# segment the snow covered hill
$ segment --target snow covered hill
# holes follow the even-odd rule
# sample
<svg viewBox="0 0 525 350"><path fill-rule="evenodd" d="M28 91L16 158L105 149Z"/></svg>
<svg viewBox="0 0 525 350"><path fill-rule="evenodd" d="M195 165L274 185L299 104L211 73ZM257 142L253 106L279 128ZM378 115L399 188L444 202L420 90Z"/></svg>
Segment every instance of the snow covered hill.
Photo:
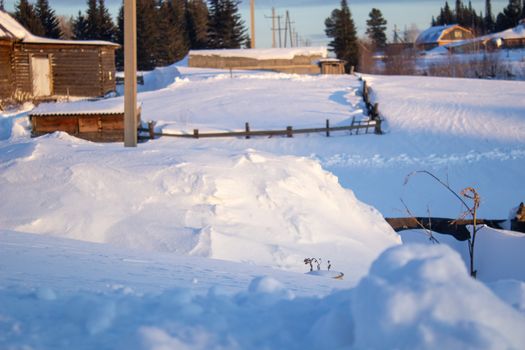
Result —
<svg viewBox="0 0 525 350"><path fill-rule="evenodd" d="M521 183L525 153L525 83L412 77L368 77L388 131L385 135L311 134L289 138L175 139L165 137L141 144L135 149L125 149L119 144L94 144L60 133L30 139L26 114L23 110L0 115L0 279L5 282L0 288L0 348L72 349L176 349L423 348L524 348L525 290L522 273L524 238L519 234L490 230L480 240L479 277L485 284L470 279L465 268L465 245L443 237L441 246L432 246L421 232L394 233L382 216L406 216L399 199L403 198L417 215L458 216L461 206L429 179L417 176L404 186L405 176L415 170L427 169L447 180L454 190L475 185L482 197L480 216L506 219L509 210L524 199ZM356 76L302 76L260 72L230 72L188 68L180 65L147 72L140 96L144 120L157 120L157 131L183 133L199 130L242 130L246 121L254 129L323 126L327 118L334 125L347 125L365 115ZM303 258L321 258L346 275L343 281L308 275ZM416 241L423 245L401 244Z"/></svg>

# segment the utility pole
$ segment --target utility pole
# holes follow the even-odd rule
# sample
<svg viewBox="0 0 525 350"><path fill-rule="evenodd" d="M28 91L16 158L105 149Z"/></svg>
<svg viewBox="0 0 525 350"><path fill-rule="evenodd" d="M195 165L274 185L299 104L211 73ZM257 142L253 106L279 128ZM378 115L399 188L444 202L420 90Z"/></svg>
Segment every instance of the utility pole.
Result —
<svg viewBox="0 0 525 350"><path fill-rule="evenodd" d="M272 16L265 16L265 18L271 18L272 20L272 48L276 48L277 47L276 38L276 32L278 32L279 38L278 37L279 48L282 48L282 31L284 31L287 29L283 29L281 25L281 19L284 17L276 14L276 10L272 6ZM276 19L277 21L277 28L276 25ZM286 33L285 35L285 40L286 38Z"/></svg>
<svg viewBox="0 0 525 350"><path fill-rule="evenodd" d="M284 41L284 46L286 49L287 45L288 30L289 18L289 13L287 9L285 19Z"/></svg>
<svg viewBox="0 0 525 350"><path fill-rule="evenodd" d="M275 13L275 9L276 8L272 7L272 48L275 48L276 46L276 41L275 30L276 32L275 21L276 18Z"/></svg>
<svg viewBox="0 0 525 350"><path fill-rule="evenodd" d="M253 49L256 47L255 42L256 41L255 34L255 0L251 0L250 2L250 6L251 10L250 9L251 23L251 48Z"/></svg>
<svg viewBox="0 0 525 350"><path fill-rule="evenodd" d="M276 30L277 32L276 23L276 18L277 18L275 9L276 8L272 7L272 15L270 16L266 16L265 14L265 18L271 18L272 20L272 29L271 27L272 35L272 48L276 48Z"/></svg>
<svg viewBox="0 0 525 350"><path fill-rule="evenodd" d="M289 15L289 11L287 9L286 14L286 15L288 23L289 33L290 43L290 47L293 47L293 35L292 24L295 24L295 22L292 22Z"/></svg>
<svg viewBox="0 0 525 350"><path fill-rule="evenodd" d="M286 13L285 22L284 45L285 49L287 47L287 43L288 37L290 40L290 47L293 47L293 38L294 36L292 26L295 22L291 22L289 12L287 9Z"/></svg>
<svg viewBox="0 0 525 350"><path fill-rule="evenodd" d="M282 30L281 25L281 17L279 14L277 17L278 23L278 27L279 43L279 48L283 47L282 46L281 33Z"/></svg>
<svg viewBox="0 0 525 350"><path fill-rule="evenodd" d="M125 73L124 86L125 93L124 100L124 147L137 147L137 80L136 76L137 64L136 41L136 0L124 0L124 69Z"/></svg>

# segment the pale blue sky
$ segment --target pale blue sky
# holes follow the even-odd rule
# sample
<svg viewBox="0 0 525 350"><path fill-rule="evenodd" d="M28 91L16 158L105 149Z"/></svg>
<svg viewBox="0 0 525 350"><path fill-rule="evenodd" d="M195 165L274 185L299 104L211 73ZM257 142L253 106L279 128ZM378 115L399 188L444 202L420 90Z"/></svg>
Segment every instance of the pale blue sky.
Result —
<svg viewBox="0 0 525 350"><path fill-rule="evenodd" d="M297 31L302 37L310 39L313 44L324 44L324 21L330 14L333 9L339 6L340 0L256 0L256 42L258 47L271 47L271 20L264 17L271 15L271 6L275 7L279 14L284 16L286 10L290 10L290 15L295 24ZM360 35L364 33L367 18L370 11L373 7L380 9L388 22L389 30L388 36L392 37L392 29L395 24L401 31L407 26L414 24L421 30L429 26L432 15L437 15L445 0L379 0L375 1L363 0L348 0L349 4ZM80 10L84 11L86 7L86 0L49 0L50 4L56 10L57 14L66 15L76 14ZM106 0L106 4L114 16L117 12L122 0ZM241 14L249 26L249 18L248 13L249 0L243 0L241 7ZM507 4L509 0L492 0L494 13L498 12ZM472 0L473 6L479 11L484 9L485 0ZM16 0L5 0L7 9L12 10ZM455 0L448 1L453 6Z"/></svg>

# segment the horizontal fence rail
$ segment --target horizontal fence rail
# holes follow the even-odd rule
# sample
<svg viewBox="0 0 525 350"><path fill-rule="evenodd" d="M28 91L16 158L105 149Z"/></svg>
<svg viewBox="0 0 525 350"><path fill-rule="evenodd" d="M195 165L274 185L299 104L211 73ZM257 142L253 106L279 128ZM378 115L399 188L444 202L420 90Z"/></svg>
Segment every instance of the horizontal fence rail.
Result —
<svg viewBox="0 0 525 350"><path fill-rule="evenodd" d="M326 120L326 126L314 128L298 128L296 129L291 126L287 126L286 129L272 130L251 130L249 124L245 122L245 131L213 132L202 132L194 128L193 133L177 134L173 133L157 132L154 130L155 122L148 122L148 128L139 128L139 132L147 133L147 136L141 135L142 138L154 139L156 137L162 137L195 138L193 139L206 138L235 137L243 137L248 139L254 136L268 136L266 137L280 136L293 137L294 134L325 133L328 138L332 132L343 131L349 131L351 135L354 130L356 135L360 134L360 130L364 130L364 134L368 134L371 131L376 134L382 134L381 127L381 120L378 119L374 120L356 121L354 117L350 126L330 126L329 120Z"/></svg>
<svg viewBox="0 0 525 350"><path fill-rule="evenodd" d="M433 217L405 217L401 218L384 218L396 232L407 230L427 229L436 232L454 236L457 240L464 241L470 238L470 233L468 226L474 225L472 220ZM485 225L492 228L499 229L509 229L505 226L509 220L497 220L477 219L477 225ZM516 220L510 220L510 229L513 231L525 233L525 222L520 222Z"/></svg>

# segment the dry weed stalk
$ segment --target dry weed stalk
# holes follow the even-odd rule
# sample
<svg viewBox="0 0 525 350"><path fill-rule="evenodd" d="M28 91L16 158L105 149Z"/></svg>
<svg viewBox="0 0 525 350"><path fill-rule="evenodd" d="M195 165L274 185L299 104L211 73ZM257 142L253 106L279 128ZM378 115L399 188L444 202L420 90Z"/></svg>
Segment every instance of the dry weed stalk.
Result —
<svg viewBox="0 0 525 350"><path fill-rule="evenodd" d="M472 187L468 187L462 190L459 194L452 190L450 186L429 171L424 170L422 171L416 171L409 174L405 179L405 186L412 176L418 174L426 174L432 178L444 187L458 199L465 208L465 210L460 217L456 220L454 222L470 217L472 218L473 225L471 233L469 230L468 244L470 263L470 273L471 277L476 278L477 274L477 270L474 269L474 257L476 236L480 228L477 225L477 213L480 203L480 197L476 190ZM472 206L468 205L465 199L472 201Z"/></svg>

